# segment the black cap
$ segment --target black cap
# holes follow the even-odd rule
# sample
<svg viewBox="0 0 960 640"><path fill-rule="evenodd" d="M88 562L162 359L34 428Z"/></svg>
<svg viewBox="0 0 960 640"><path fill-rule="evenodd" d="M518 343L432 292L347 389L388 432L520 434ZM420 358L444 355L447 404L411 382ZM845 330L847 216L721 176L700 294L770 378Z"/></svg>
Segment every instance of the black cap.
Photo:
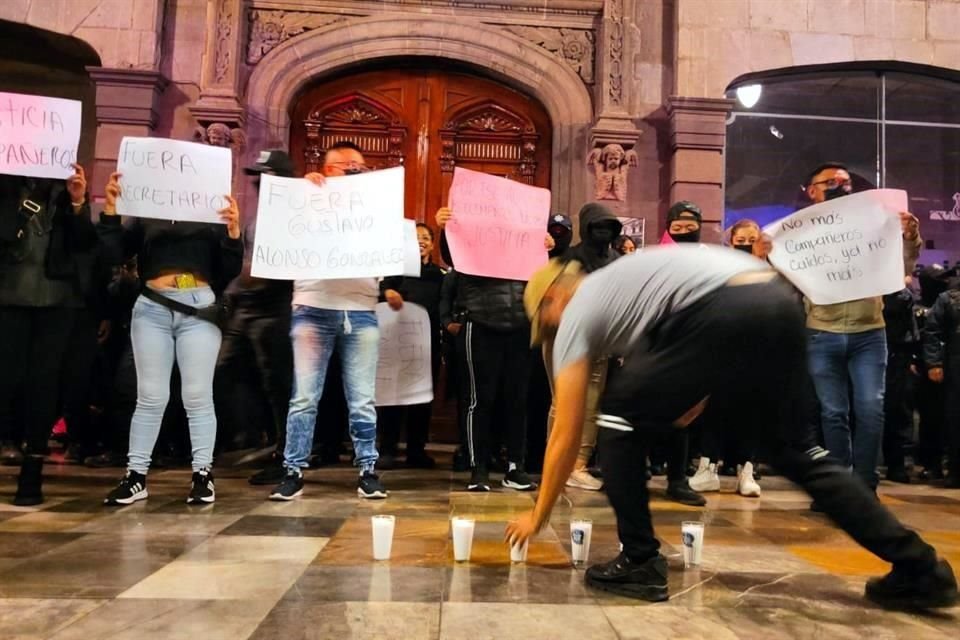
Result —
<svg viewBox="0 0 960 640"><path fill-rule="evenodd" d="M244 169L244 172L249 175L253 175L267 173L283 177L294 177L294 169L292 161L288 154L282 150L275 149L261 151L255 164Z"/></svg>
<svg viewBox="0 0 960 640"><path fill-rule="evenodd" d="M667 216L667 223L683 218L694 218L698 223L702 223L702 213L700 209L695 203L688 201L679 201L672 206L668 211ZM683 216L684 213L691 214L688 216Z"/></svg>
<svg viewBox="0 0 960 640"><path fill-rule="evenodd" d="M550 216L548 223L548 229L556 225L564 227L569 231L573 231L573 223L569 216L561 213L557 213Z"/></svg>

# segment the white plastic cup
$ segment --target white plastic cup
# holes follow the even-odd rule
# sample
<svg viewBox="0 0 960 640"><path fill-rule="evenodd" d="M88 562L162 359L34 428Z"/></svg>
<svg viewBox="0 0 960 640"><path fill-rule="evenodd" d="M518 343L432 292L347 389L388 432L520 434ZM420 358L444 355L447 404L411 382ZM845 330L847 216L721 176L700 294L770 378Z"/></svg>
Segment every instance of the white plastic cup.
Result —
<svg viewBox="0 0 960 640"><path fill-rule="evenodd" d="M394 515L375 515L371 517L372 527L373 549L373 556L374 560L389 560L391 556L392 542L396 520Z"/></svg>
<svg viewBox="0 0 960 640"><path fill-rule="evenodd" d="M511 545L510 558L512 563L522 563L526 562L528 553L529 540L520 545Z"/></svg>
<svg viewBox="0 0 960 640"><path fill-rule="evenodd" d="M684 568L697 567L701 565L704 534L704 523L696 521L688 521L681 524L681 538L683 549Z"/></svg>
<svg viewBox="0 0 960 640"><path fill-rule="evenodd" d="M453 540L454 558L456 562L469 562L471 556L472 544L475 528L475 520L470 518L458 517L453 517L451 524L451 531Z"/></svg>
<svg viewBox="0 0 960 640"><path fill-rule="evenodd" d="M577 519L570 522L571 548L572 561L576 564L583 564L588 562L592 535L592 521L585 519Z"/></svg>

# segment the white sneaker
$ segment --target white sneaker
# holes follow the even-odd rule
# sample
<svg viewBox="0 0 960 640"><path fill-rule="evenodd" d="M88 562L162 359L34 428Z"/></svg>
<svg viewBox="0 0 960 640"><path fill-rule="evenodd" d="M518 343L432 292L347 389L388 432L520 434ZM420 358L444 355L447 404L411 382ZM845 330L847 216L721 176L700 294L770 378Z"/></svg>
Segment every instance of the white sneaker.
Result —
<svg viewBox="0 0 960 640"><path fill-rule="evenodd" d="M761 494L761 488L754 478L754 471L752 462L746 462L738 471L738 479L737 492L741 495L747 497L759 497Z"/></svg>
<svg viewBox="0 0 960 640"><path fill-rule="evenodd" d="M600 491L603 486L603 482L593 476L586 469L576 469L571 474L566 483L568 487L592 491Z"/></svg>
<svg viewBox="0 0 960 640"><path fill-rule="evenodd" d="M716 464L710 463L709 458L701 457L699 466L694 476L689 479L689 486L698 493L720 491L720 481Z"/></svg>

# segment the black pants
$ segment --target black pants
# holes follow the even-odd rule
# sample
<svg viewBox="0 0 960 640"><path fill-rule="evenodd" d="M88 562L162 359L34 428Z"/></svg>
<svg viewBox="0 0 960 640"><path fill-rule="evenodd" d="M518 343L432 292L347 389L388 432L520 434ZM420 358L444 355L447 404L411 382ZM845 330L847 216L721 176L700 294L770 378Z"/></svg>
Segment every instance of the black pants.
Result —
<svg viewBox="0 0 960 640"><path fill-rule="evenodd" d="M0 439L23 442L28 453L45 453L52 427L58 416L61 387L61 369L76 311L63 308L0 307L0 406Z"/></svg>
<svg viewBox="0 0 960 640"><path fill-rule="evenodd" d="M910 366L913 359L912 349L889 345L885 379L883 448L884 460L888 470L901 470L905 468L905 450L912 440L913 426L913 414L910 400L912 388Z"/></svg>
<svg viewBox="0 0 960 640"><path fill-rule="evenodd" d="M919 463L927 470L936 469L941 471L945 447L945 436L944 413L946 400L944 391L946 385L935 383L929 380L926 369L921 367L917 396L917 407L920 418L919 429L919 439L917 457Z"/></svg>
<svg viewBox="0 0 960 640"><path fill-rule="evenodd" d="M528 387L527 410L528 442L527 446L526 467L528 471L539 473L542 469L547 439L547 423L552 397L543 358L538 349L532 356L530 381Z"/></svg>
<svg viewBox="0 0 960 640"><path fill-rule="evenodd" d="M61 395L62 413L67 423L68 433L71 443L78 444L84 452L90 452L96 447L98 436L91 407L94 401L94 386L99 380L95 375L95 369L99 348L97 336L99 322L95 314L89 309L79 309L74 315L74 321L68 341L69 348L63 362L62 379L63 391Z"/></svg>
<svg viewBox="0 0 960 640"><path fill-rule="evenodd" d="M953 478L960 478L960 357L953 355L946 367L946 375L943 383L945 394L944 424L948 471L949 476Z"/></svg>
<svg viewBox="0 0 960 640"><path fill-rule="evenodd" d="M836 523L861 545L885 560L906 569L922 571L934 567L937 552L904 526L879 503L864 483L828 457L813 455L800 449L806 441L803 384L806 372L804 315L789 287L779 281L764 284L728 286L712 293L690 307L670 315L650 332L649 348L645 352L629 354L619 367L611 366L600 412L629 424L618 429L604 426L600 429L600 448L607 494L617 516L619 535L627 556L641 562L658 553L659 543L654 537L642 458L642 442L651 431L662 431L706 396L720 395L740 401L737 406L751 409L722 424L737 430L740 437L752 437L767 447L770 461L788 478L801 485Z"/></svg>
<svg viewBox="0 0 960 640"><path fill-rule="evenodd" d="M280 309L240 303L234 309L230 320L223 333L223 340L217 368L215 392L218 413L227 428L223 431L232 435L235 441L247 439L260 440L263 430L267 432L268 440L276 442L277 451L283 452L286 430L286 422L292 385L293 359L290 337L290 308ZM242 402L236 395L241 389L251 393L259 408L266 406L269 417L269 428L255 428L255 433L244 433L250 426L251 402Z"/></svg>
<svg viewBox="0 0 960 640"><path fill-rule="evenodd" d="M527 328L506 332L492 330L469 320L461 332L464 358L460 368L461 376L459 388L465 410L464 422L469 459L472 467L485 467L490 458L494 416L501 416L508 461L519 464L524 461L526 437L526 407L531 357L529 332ZM501 385L501 381L507 381L511 384Z"/></svg>
<svg viewBox="0 0 960 640"><path fill-rule="evenodd" d="M647 434L646 446L651 463L666 463L668 482L672 484L686 481L686 472L689 459L689 433L685 430L671 430L662 432L654 431Z"/></svg>
<svg viewBox="0 0 960 640"><path fill-rule="evenodd" d="M380 438L380 454L397 456L401 433L406 426L407 456L425 455L425 446L429 439L429 430L432 417L433 402L416 405L377 407L378 430ZM431 345L432 387L436 395L441 363L440 351L441 345L437 338ZM434 334L439 337L439 329Z"/></svg>

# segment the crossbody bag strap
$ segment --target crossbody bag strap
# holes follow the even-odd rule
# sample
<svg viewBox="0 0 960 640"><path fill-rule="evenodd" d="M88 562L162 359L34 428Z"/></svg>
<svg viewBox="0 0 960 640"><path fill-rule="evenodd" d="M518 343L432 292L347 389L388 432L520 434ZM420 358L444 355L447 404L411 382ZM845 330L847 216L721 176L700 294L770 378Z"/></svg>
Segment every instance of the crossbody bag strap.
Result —
<svg viewBox="0 0 960 640"><path fill-rule="evenodd" d="M198 315L198 309L194 307L171 299L163 295L148 287L144 287L140 293L145 297L163 306L186 315L193 316Z"/></svg>

